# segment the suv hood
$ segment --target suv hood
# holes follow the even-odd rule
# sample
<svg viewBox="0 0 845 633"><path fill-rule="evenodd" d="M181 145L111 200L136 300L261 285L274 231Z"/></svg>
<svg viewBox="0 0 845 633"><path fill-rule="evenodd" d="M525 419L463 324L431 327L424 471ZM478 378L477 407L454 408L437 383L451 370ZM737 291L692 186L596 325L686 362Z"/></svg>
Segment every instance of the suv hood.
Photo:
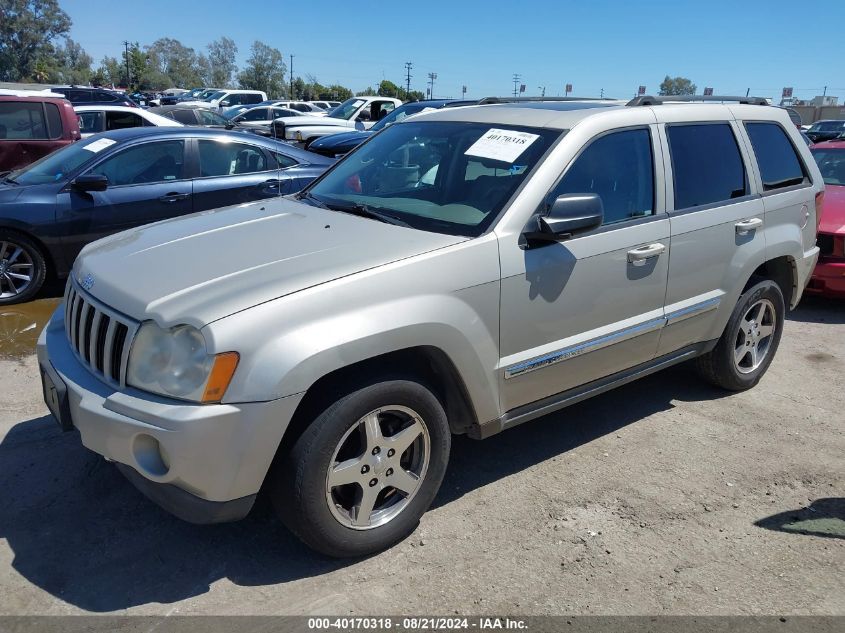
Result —
<svg viewBox="0 0 845 633"><path fill-rule="evenodd" d="M72 274L77 281L84 280L92 297L136 320L154 319L163 326L185 323L199 327L239 311L325 282L464 241L466 237L445 235L406 228L348 214L321 209L288 199L278 199L199 213L126 231L88 245L79 255Z"/></svg>
<svg viewBox="0 0 845 633"><path fill-rule="evenodd" d="M819 232L832 234L841 233L845 234L845 186L831 185L826 185L824 201L821 220L819 227Z"/></svg>

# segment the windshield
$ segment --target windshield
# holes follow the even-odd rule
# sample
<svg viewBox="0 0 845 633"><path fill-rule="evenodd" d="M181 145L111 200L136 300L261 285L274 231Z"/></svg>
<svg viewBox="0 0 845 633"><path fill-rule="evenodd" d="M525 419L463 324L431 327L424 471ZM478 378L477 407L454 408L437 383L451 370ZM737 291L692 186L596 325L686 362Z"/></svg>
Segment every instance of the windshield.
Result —
<svg viewBox="0 0 845 633"><path fill-rule="evenodd" d="M203 98L204 101L210 102L214 100L218 100L222 98L226 93L223 91L217 91Z"/></svg>
<svg viewBox="0 0 845 633"><path fill-rule="evenodd" d="M370 131L378 131L394 123L399 122L412 115L427 110L429 111L437 109L430 106L427 106L423 103L417 102L403 105L395 109L375 124Z"/></svg>
<svg viewBox="0 0 845 633"><path fill-rule="evenodd" d="M385 214L415 228L456 235L478 236L489 227L518 187L522 183L554 141L561 135L561 131L485 124L487 123L409 121L399 125L392 125L350 154L305 193L318 203L341 210L356 206Z"/></svg>
<svg viewBox="0 0 845 633"><path fill-rule="evenodd" d="M74 143L56 151L18 171L10 173L8 177L16 183L24 185L33 185L57 182L61 181L80 167L94 158L99 152L116 143L110 139L94 137Z"/></svg>
<svg viewBox="0 0 845 633"><path fill-rule="evenodd" d="M836 185L841 186L845 185L845 149L815 149L812 153L818 165L826 185Z"/></svg>
<svg viewBox="0 0 845 633"><path fill-rule="evenodd" d="M332 110L328 112L328 116L330 117L348 120L352 117L359 107L365 103L365 99L355 98L350 98Z"/></svg>

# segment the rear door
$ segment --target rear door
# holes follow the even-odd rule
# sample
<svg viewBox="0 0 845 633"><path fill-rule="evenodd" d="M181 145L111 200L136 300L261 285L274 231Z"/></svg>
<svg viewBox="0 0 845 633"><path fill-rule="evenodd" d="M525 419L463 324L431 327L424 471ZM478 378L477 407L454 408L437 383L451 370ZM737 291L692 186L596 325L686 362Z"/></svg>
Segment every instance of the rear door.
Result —
<svg viewBox="0 0 845 633"><path fill-rule="evenodd" d="M659 354L665 354L692 344L719 338L747 279L765 259L765 243L762 230L764 220L762 200L750 177L750 158L736 122L710 110L699 110L697 105L674 109L668 116L675 117L660 128L667 158L667 194L672 234L672 246L666 302L667 325L661 337ZM658 109L658 116L666 114Z"/></svg>
<svg viewBox="0 0 845 633"><path fill-rule="evenodd" d="M139 143L115 151L83 173L88 174L101 174L109 178L107 191L84 193L67 186L58 196L57 219L60 224L64 223L67 228L63 241L67 261L73 261L81 248L87 243L116 232L164 219L192 212L192 184L185 167L185 140L158 140Z"/></svg>
<svg viewBox="0 0 845 633"><path fill-rule="evenodd" d="M193 185L195 211L246 203L279 195L280 171L267 151L258 145L240 141L234 142L227 138L199 138L196 142L199 173Z"/></svg>

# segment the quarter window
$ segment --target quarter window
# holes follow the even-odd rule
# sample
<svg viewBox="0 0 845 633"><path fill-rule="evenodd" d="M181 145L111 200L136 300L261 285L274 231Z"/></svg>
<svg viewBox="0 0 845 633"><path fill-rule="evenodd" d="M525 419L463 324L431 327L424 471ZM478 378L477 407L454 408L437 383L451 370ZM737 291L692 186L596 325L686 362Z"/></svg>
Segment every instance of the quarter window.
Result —
<svg viewBox="0 0 845 633"><path fill-rule="evenodd" d="M667 125L667 134L671 153L674 183L675 210L679 210L738 198L747 194L747 179L741 155L733 132L729 124Z"/></svg>
<svg viewBox="0 0 845 633"><path fill-rule="evenodd" d="M604 210L604 224L611 224L633 218L654 215L654 173L651 137L648 129L636 129L610 133L595 140L580 154L554 190L549 202L562 194L595 193L601 198Z"/></svg>
<svg viewBox="0 0 845 633"><path fill-rule="evenodd" d="M774 123L745 123L761 173L764 192L803 183L806 176L803 166L797 155L794 147L781 127Z"/></svg>
<svg viewBox="0 0 845 633"><path fill-rule="evenodd" d="M162 141L141 144L131 147L112 156L93 168L90 173L106 176L111 186L173 181L182 179L184 170L183 141Z"/></svg>
<svg viewBox="0 0 845 633"><path fill-rule="evenodd" d="M52 103L44 103L47 117L49 137L52 139L58 139L62 137L63 133L63 127L61 117L58 106Z"/></svg>
<svg viewBox="0 0 845 633"><path fill-rule="evenodd" d="M267 159L263 151L258 147L241 143L221 142L209 140L199 140L200 173L203 177L236 175L260 172L268 170Z"/></svg>

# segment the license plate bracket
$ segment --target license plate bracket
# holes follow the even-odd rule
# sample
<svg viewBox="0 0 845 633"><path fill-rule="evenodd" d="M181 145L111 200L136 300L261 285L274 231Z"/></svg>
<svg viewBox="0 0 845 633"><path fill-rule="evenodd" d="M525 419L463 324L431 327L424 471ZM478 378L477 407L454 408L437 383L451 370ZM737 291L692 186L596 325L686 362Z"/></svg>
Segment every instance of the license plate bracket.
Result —
<svg viewBox="0 0 845 633"><path fill-rule="evenodd" d="M61 429L66 432L74 429L70 411L66 386L62 380L52 372L42 366L40 369L43 395L45 403Z"/></svg>

